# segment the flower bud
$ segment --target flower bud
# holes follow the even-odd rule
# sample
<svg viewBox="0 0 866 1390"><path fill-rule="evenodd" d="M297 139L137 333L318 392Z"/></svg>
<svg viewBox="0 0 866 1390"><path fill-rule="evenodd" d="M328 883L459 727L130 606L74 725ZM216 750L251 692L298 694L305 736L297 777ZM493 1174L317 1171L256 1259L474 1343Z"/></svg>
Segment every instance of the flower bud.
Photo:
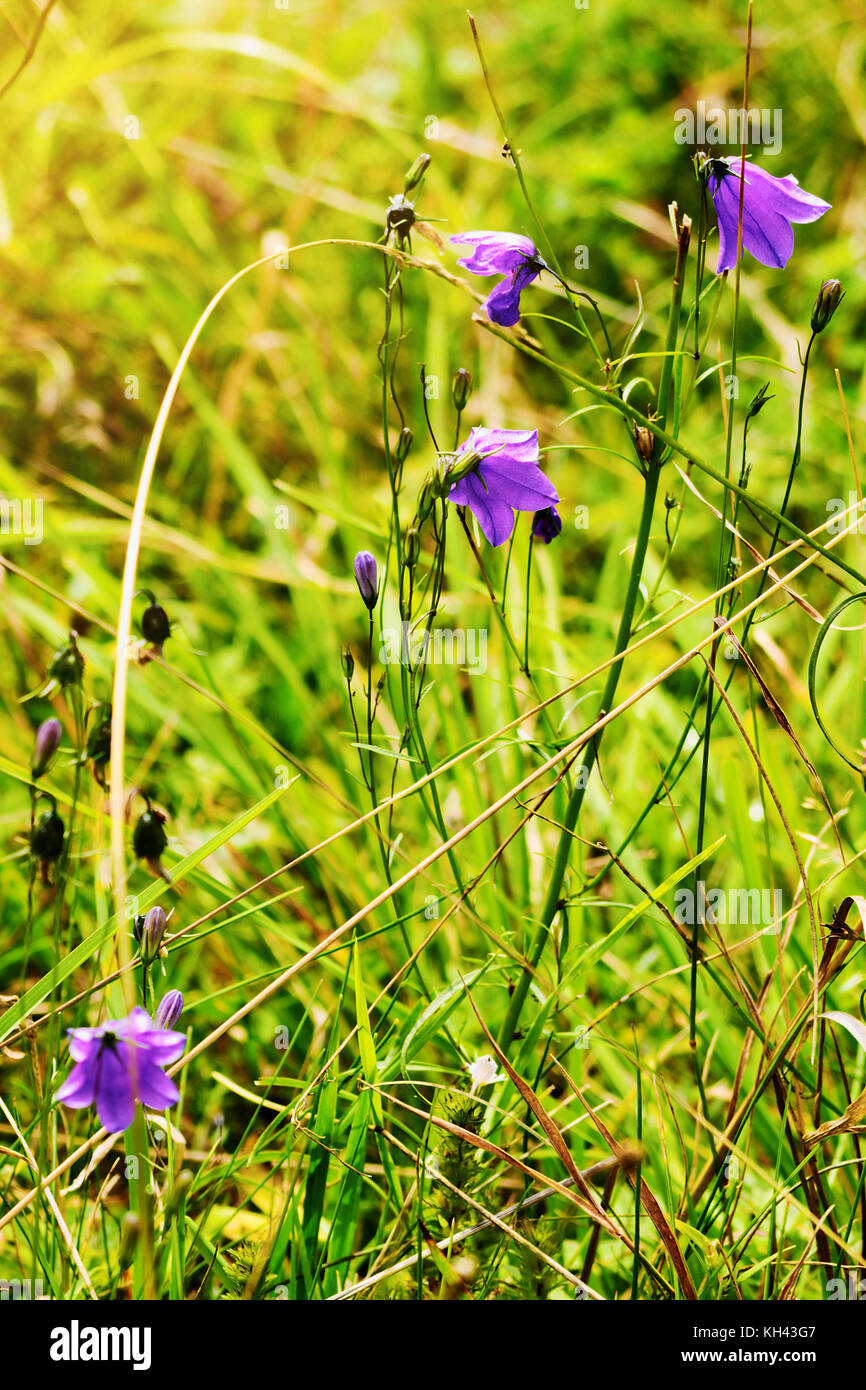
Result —
<svg viewBox="0 0 866 1390"><path fill-rule="evenodd" d="M481 456L473 452L454 455L446 468L445 485L448 490L454 485L476 469L482 460Z"/></svg>
<svg viewBox="0 0 866 1390"><path fill-rule="evenodd" d="M73 686L81 684L84 668L84 660L77 646L76 634L72 632L68 643L56 651L48 668L48 677L55 680L62 686Z"/></svg>
<svg viewBox="0 0 866 1390"><path fill-rule="evenodd" d="M811 319L811 327L814 333L820 333L825 329L833 316L843 296L843 289L841 283L835 279L831 279L824 282L814 303Z"/></svg>
<svg viewBox="0 0 866 1390"><path fill-rule="evenodd" d="M552 506L539 511L535 515L532 530L532 536L546 545L558 536L562 530L562 520L555 506Z"/></svg>
<svg viewBox="0 0 866 1390"><path fill-rule="evenodd" d="M422 152L417 158L407 172L404 179L404 193L409 194L419 185L431 162L431 154Z"/></svg>
<svg viewBox="0 0 866 1390"><path fill-rule="evenodd" d="M170 636L170 624L166 612L149 594L151 601L141 617L141 631L144 638L156 648L160 650L165 642Z"/></svg>
<svg viewBox="0 0 866 1390"><path fill-rule="evenodd" d="M773 398L769 393L769 387L770 383L764 383L751 401L748 408L745 421L749 421L757 416L766 403Z"/></svg>
<svg viewBox="0 0 866 1390"><path fill-rule="evenodd" d="M409 568L414 568L417 564L420 554L421 543L420 540L420 534L417 527L413 526L407 529L404 538L404 563Z"/></svg>
<svg viewBox="0 0 866 1390"><path fill-rule="evenodd" d="M173 1029L181 1015L183 1007L183 996L179 990L169 990L160 1001L155 1011L154 1020L157 1027L164 1029Z"/></svg>
<svg viewBox="0 0 866 1390"><path fill-rule="evenodd" d="M149 806L136 823L133 835L133 848L136 858L158 862L168 842L163 826L165 818L162 814Z"/></svg>
<svg viewBox="0 0 866 1390"><path fill-rule="evenodd" d="M183 1169L179 1174L173 1186L166 1197L165 1206L166 1217L172 1218L187 1196L193 1183L193 1173L188 1169Z"/></svg>
<svg viewBox="0 0 866 1390"><path fill-rule="evenodd" d="M31 771L33 780L36 780L46 772L58 748L63 732L60 722L55 718L49 718L40 725L36 733Z"/></svg>
<svg viewBox="0 0 866 1390"><path fill-rule="evenodd" d="M413 433L408 427L404 427L401 431L395 450L395 454L398 464L402 464L405 460L412 446L413 440Z"/></svg>
<svg viewBox="0 0 866 1390"><path fill-rule="evenodd" d="M64 844L65 827L53 804L51 810L44 812L35 823L31 839L31 850L35 858L43 863L55 862L61 856Z"/></svg>
<svg viewBox="0 0 866 1390"><path fill-rule="evenodd" d="M341 662L343 671L347 681L351 681L355 667L354 659L351 651L349 647L345 646L341 650Z"/></svg>
<svg viewBox="0 0 866 1390"><path fill-rule="evenodd" d="M459 413L464 410L470 396L472 388L472 378L467 369L461 367L455 372L452 383L452 398L455 408Z"/></svg>
<svg viewBox="0 0 866 1390"><path fill-rule="evenodd" d="M429 473L425 479L419 498L417 512L419 522L423 523L427 519L434 509L436 501L440 495L440 482L433 473Z"/></svg>
<svg viewBox="0 0 866 1390"><path fill-rule="evenodd" d="M92 708L93 718L88 730L85 748L86 759L100 765L108 761L110 756L112 707L110 703L102 703Z"/></svg>
<svg viewBox="0 0 866 1390"><path fill-rule="evenodd" d="M372 611L376 603L378 592L377 568L375 559L371 553L366 551L361 551L356 555L354 563L354 571L357 584L363 601L368 610Z"/></svg>
<svg viewBox="0 0 866 1390"><path fill-rule="evenodd" d="M141 930L140 944L141 956L144 963L149 964L157 959L167 924L165 912L161 906L157 905L149 910L144 919Z"/></svg>

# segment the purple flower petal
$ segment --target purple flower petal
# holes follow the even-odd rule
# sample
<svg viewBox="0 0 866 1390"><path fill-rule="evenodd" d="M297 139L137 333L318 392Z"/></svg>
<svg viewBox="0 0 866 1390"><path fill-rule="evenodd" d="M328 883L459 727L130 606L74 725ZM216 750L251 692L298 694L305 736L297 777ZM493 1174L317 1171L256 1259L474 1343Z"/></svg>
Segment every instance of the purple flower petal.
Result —
<svg viewBox="0 0 866 1390"><path fill-rule="evenodd" d="M103 1046L96 1064L98 1071L96 1087L96 1104L99 1118L103 1126L112 1133L126 1130L132 1122L136 1110L132 1084L134 1065L129 1055L131 1045L121 1042L113 1044L107 1043Z"/></svg>
<svg viewBox="0 0 866 1390"><path fill-rule="evenodd" d="M468 505L476 518L488 542L495 547L509 538L514 525L514 513L511 507L494 494L488 492L479 478L474 474L470 474L452 489L451 500L463 505Z"/></svg>
<svg viewBox="0 0 866 1390"><path fill-rule="evenodd" d="M708 184L716 212L719 234L719 254L717 274L736 266L740 194L743 189L742 241L744 246L760 263L777 268L783 268L793 252L794 239L792 223L811 222L823 215L831 206L802 189L792 175L778 178L751 164L746 164L743 175L743 161L737 156L724 161L730 172L726 175L711 171Z"/></svg>
<svg viewBox="0 0 866 1390"><path fill-rule="evenodd" d="M455 235L450 238L452 243L475 246L473 253L459 259L457 264L473 273L482 276L507 273L525 266L527 259L533 259L538 255L533 242L527 237L517 234L482 231L475 231Z"/></svg>
<svg viewBox="0 0 866 1390"><path fill-rule="evenodd" d="M500 459L495 456L479 465L479 471L490 492L494 492L516 510L535 512L559 501L559 496L554 486L538 468L505 458Z"/></svg>
<svg viewBox="0 0 866 1390"><path fill-rule="evenodd" d="M146 1055L139 1060L137 1082L137 1095L142 1104L153 1109L163 1110L172 1106L178 1101L180 1093L173 1080L166 1076L160 1067Z"/></svg>
<svg viewBox="0 0 866 1390"><path fill-rule="evenodd" d="M96 1068L95 1061L87 1061L76 1065L56 1092L56 1098L71 1108L81 1108L93 1104L96 1084Z"/></svg>

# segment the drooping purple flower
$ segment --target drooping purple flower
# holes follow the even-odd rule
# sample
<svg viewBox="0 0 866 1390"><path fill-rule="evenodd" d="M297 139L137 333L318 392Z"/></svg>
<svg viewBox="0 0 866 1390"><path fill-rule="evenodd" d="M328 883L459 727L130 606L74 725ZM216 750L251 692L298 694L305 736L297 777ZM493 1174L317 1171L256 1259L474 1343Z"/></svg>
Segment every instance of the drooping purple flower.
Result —
<svg viewBox="0 0 866 1390"><path fill-rule="evenodd" d="M536 513L532 529L532 536L546 545L556 538L562 532L562 520L555 506L552 506Z"/></svg>
<svg viewBox="0 0 866 1390"><path fill-rule="evenodd" d="M157 1027L164 1029L172 1029L177 1022L183 1010L183 994L177 990L169 990L159 1002L154 1015L154 1022Z"/></svg>
<svg viewBox="0 0 866 1390"><path fill-rule="evenodd" d="M154 1109L165 1110L179 1100L179 1092L173 1081L165 1075L163 1068L181 1056L186 1043L186 1035L156 1026L144 1009L136 1006L126 1018L107 1022L99 1026L69 1029L69 1052L76 1064L55 1097L71 1108L82 1108L95 1104L102 1124L111 1133L127 1130L134 1117L136 1100Z"/></svg>
<svg viewBox="0 0 866 1390"><path fill-rule="evenodd" d="M831 205L802 189L792 175L777 177L748 162L743 175L741 156L711 160L708 185L713 201L719 229L719 255L717 274L736 266L741 182L744 177L742 237L743 246L762 264L778 268L785 266L793 251L794 242L793 223L807 223L815 221L828 211Z"/></svg>
<svg viewBox="0 0 866 1390"><path fill-rule="evenodd" d="M378 592L378 581L376 560L369 551L361 551L355 556L354 565L354 571L356 580L362 599L368 610L372 611L376 603Z"/></svg>
<svg viewBox="0 0 866 1390"><path fill-rule="evenodd" d="M497 546L507 540L513 528L515 511L538 512L560 501L556 489L541 471L539 465L538 432L475 427L455 455L452 465L460 472L462 462L469 462L473 457L478 460L450 489L449 498L452 502L470 507L490 545Z"/></svg>
<svg viewBox="0 0 866 1390"><path fill-rule="evenodd" d="M458 260L460 266L479 276L501 275L505 277L492 290L483 306L492 322L508 327L516 325L519 318L519 303L521 291L538 276L544 265L534 244L529 238L518 234L483 231L475 231L455 235L450 238L452 243L469 245L476 248L471 254Z"/></svg>

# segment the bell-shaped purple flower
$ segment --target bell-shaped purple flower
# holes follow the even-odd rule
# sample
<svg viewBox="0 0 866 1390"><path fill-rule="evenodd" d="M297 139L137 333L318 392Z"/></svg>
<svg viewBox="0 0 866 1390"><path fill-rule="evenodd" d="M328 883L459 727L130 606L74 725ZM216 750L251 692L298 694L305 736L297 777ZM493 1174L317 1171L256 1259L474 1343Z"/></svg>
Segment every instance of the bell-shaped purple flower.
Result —
<svg viewBox="0 0 866 1390"><path fill-rule="evenodd" d="M744 175L740 156L711 160L708 184L717 217L719 236L719 255L717 274L736 266L741 181L744 177L742 236L743 246L762 264L778 268L785 266L793 251L794 242L793 223L807 223L815 221L828 211L831 205L802 189L792 175L777 178L751 163L746 163Z"/></svg>
<svg viewBox="0 0 866 1390"><path fill-rule="evenodd" d="M507 540L513 529L515 511L538 512L560 501L556 489L539 468L538 432L475 427L457 452L452 463L459 470L462 459L477 458L478 462L450 488L449 498L453 503L470 507L490 545L497 546Z"/></svg>
<svg viewBox="0 0 866 1390"><path fill-rule="evenodd" d="M368 610L372 611L376 603L378 592L378 581L376 560L369 551L361 551L355 556L354 567L355 578L363 601Z"/></svg>
<svg viewBox="0 0 866 1390"><path fill-rule="evenodd" d="M133 1121L136 1100L153 1109L164 1110L175 1104L179 1098L179 1090L162 1069L184 1053L186 1035L156 1026L144 1009L136 1006L127 1017L94 1027L69 1029L69 1052L76 1064L55 1097L71 1108L82 1108L95 1104L103 1127L113 1133L126 1130Z"/></svg>
<svg viewBox="0 0 866 1390"><path fill-rule="evenodd" d="M562 530L562 518L554 505L536 513L532 529L532 536L546 545L559 536Z"/></svg>
<svg viewBox="0 0 866 1390"><path fill-rule="evenodd" d="M534 244L529 238L518 234L483 231L475 231L455 235L450 238L452 243L469 245L476 248L471 255L459 259L457 264L479 276L501 275L505 277L494 288L483 305L491 321L505 327L515 326L519 318L519 301L521 291L538 276L544 265Z"/></svg>

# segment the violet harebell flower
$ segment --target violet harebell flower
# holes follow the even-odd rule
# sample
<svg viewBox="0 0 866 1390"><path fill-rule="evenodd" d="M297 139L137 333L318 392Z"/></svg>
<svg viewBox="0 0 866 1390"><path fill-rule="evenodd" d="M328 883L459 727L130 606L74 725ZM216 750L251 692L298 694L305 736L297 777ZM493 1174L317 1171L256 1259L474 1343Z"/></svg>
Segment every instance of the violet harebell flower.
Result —
<svg viewBox="0 0 866 1390"><path fill-rule="evenodd" d="M450 237L451 243L471 245L476 249L471 254L458 260L460 266L479 276L501 275L505 277L491 292L483 305L491 321L510 328L518 322L520 293L545 267L533 242L527 237L517 234L483 231L472 231Z"/></svg>
<svg viewBox="0 0 866 1390"><path fill-rule="evenodd" d="M71 1055L76 1064L57 1092L57 1099L72 1108L82 1108L95 1104L103 1127L113 1133L127 1130L134 1117L136 1100L153 1109L166 1110L179 1099L179 1092L173 1081L165 1075L163 1068L181 1056L186 1043L185 1034L157 1027L143 1008L135 1007L127 1017L94 1027L69 1029Z"/></svg>
<svg viewBox="0 0 866 1390"><path fill-rule="evenodd" d="M711 161L708 183L717 218L719 234L719 255L717 274L736 266L740 194L743 187L742 244L762 264L778 268L784 267L792 254L794 243L793 223L807 223L815 221L828 211L831 205L802 189L792 175L777 177L750 163L746 163L744 175L742 158L735 156Z"/></svg>
<svg viewBox="0 0 866 1390"><path fill-rule="evenodd" d="M452 467L460 468L461 462L475 456L478 462L450 488L449 498L453 503L470 507L490 545L497 546L507 540L513 530L515 510L536 513L560 501L556 489L539 468L538 432L475 427L452 459Z"/></svg>

